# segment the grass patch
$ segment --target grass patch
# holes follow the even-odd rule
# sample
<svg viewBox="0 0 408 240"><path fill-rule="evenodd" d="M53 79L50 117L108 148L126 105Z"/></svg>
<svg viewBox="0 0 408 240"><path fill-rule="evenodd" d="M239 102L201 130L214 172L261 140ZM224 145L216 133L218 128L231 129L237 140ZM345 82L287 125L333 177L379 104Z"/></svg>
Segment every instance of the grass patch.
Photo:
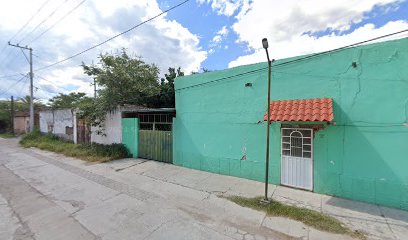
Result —
<svg viewBox="0 0 408 240"><path fill-rule="evenodd" d="M1 135L0 133L0 137L3 138L14 138L17 136L11 133L2 133Z"/></svg>
<svg viewBox="0 0 408 240"><path fill-rule="evenodd" d="M46 135L42 135L37 129L31 133L24 135L20 143L23 147L35 147L41 149L63 154L66 156L79 158L87 161L96 162L104 162L129 157L129 152L123 144L113 144L109 145L97 144L75 144L50 134Z"/></svg>
<svg viewBox="0 0 408 240"><path fill-rule="evenodd" d="M298 221L302 222L307 225L316 229L337 234L346 234L352 237L362 239L366 239L365 235L361 232L352 230L348 228L338 220L333 217L323 214L313 210L293 206L284 204L276 201L272 201L269 205L264 205L259 202L264 198L262 197L248 198L236 196L230 196L225 198L239 205L266 212L270 216L276 216L289 218Z"/></svg>

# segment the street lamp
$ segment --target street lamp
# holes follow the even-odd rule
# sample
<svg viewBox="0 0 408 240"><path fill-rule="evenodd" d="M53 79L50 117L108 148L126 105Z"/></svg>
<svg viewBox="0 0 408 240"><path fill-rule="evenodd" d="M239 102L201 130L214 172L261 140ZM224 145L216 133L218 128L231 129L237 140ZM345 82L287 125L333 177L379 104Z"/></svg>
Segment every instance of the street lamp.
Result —
<svg viewBox="0 0 408 240"><path fill-rule="evenodd" d="M267 129L266 136L267 134L266 141L266 156L265 183L265 195L263 201L262 199L262 203L267 204L270 202L268 198L268 185L269 165L269 152L270 132L270 96L271 76L271 64L272 62L269 57L268 48L268 42L267 38L263 38L262 41L263 48L265 49L267 57L268 65L268 84L267 105L267 123L266 125Z"/></svg>

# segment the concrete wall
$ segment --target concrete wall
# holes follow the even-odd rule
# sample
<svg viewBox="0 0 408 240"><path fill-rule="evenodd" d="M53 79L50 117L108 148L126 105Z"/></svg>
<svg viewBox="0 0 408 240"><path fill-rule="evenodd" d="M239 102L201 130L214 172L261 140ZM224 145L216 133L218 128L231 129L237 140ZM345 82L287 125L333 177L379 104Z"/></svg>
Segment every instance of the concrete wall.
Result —
<svg viewBox="0 0 408 240"><path fill-rule="evenodd" d="M73 141L74 139L74 125L75 121L74 116L74 110L70 109L63 109L59 110L42 111L39 113L40 117L40 131L43 133L51 133L58 136L68 140Z"/></svg>
<svg viewBox="0 0 408 240"><path fill-rule="evenodd" d="M29 130L29 114L25 114L17 113L13 120L14 128L14 133L19 134L23 134L28 132ZM35 128L39 128L39 117L38 113L35 113L34 118L34 126Z"/></svg>
<svg viewBox="0 0 408 240"><path fill-rule="evenodd" d="M38 114L40 115L40 132L43 133L53 133L54 118L53 111L42 111Z"/></svg>
<svg viewBox="0 0 408 240"><path fill-rule="evenodd" d="M122 131L121 114L121 110L117 110L110 113L107 113L104 125L104 127L100 129L97 127L92 127L91 130L91 142L93 142L103 144L121 143L122 141ZM104 134L102 135L97 132L101 130L102 130Z"/></svg>
<svg viewBox="0 0 408 240"><path fill-rule="evenodd" d="M20 116L18 117L14 117L13 121L14 127L14 133L17 134L21 134L26 133L29 129L29 117Z"/></svg>
<svg viewBox="0 0 408 240"><path fill-rule="evenodd" d="M329 97L334 99L334 116L336 125L328 125L314 136L314 191L321 193L390 206L408 210L408 127L404 125L408 120L408 39L398 40L358 47L316 57L290 64L278 66L289 59L276 61L272 70L271 100L300 99ZM174 163L178 165L223 174L263 181L265 169L265 150L266 126L262 119L266 109L267 79L267 64L262 63L179 78L175 80L177 116L174 123ZM280 170L281 158L280 133L281 123L272 123L271 129L269 182L280 185ZM252 83L252 87L245 87L245 83ZM352 67L353 62L357 62L357 68Z"/></svg>

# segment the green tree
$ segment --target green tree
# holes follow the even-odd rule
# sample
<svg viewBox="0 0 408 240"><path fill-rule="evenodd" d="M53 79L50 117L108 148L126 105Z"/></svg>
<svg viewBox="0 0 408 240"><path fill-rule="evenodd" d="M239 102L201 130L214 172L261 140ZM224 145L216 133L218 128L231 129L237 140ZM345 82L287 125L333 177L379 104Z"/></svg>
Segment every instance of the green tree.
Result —
<svg viewBox="0 0 408 240"><path fill-rule="evenodd" d="M26 95L26 96L19 98L16 102L17 104L21 104L22 108L19 110L24 111L29 111L29 107L30 105L31 99L29 95ZM33 102L34 106L34 110L37 111L38 111L45 108L46 107L42 102L35 98L34 98Z"/></svg>
<svg viewBox="0 0 408 240"><path fill-rule="evenodd" d="M10 100L0 100L0 133L3 132L9 131L11 128L11 104ZM27 103L23 103L22 101L15 101L14 104L14 108L15 112L26 112L28 111L28 107Z"/></svg>
<svg viewBox="0 0 408 240"><path fill-rule="evenodd" d="M166 73L164 78L161 78L160 87L159 85L160 92L157 96L153 96L153 99L151 103L152 106L158 108L174 108L175 106L175 100L174 81L176 77L184 76L184 72L182 72L180 67L176 69L177 68L171 68L171 66L168 70L168 73Z"/></svg>
<svg viewBox="0 0 408 240"><path fill-rule="evenodd" d="M125 49L120 52L115 54L101 54L97 65L90 65L82 64L85 74L94 78L99 87L98 95L94 102L82 107L84 114L88 112L87 117L93 125L100 125L103 120L106 113L114 110L118 106L128 104L144 106L150 107L151 101L150 96L159 94L160 90L158 81L159 69L155 64L146 64L141 58L128 55Z"/></svg>
<svg viewBox="0 0 408 240"><path fill-rule="evenodd" d="M59 95L52 97L54 98L49 99L49 104L51 108L56 109L62 109L67 108L72 109L79 108L83 102L87 101L88 102L89 102L91 98L86 96L86 94L81 92L75 92L67 94L60 93Z"/></svg>
<svg viewBox="0 0 408 240"><path fill-rule="evenodd" d="M209 72L213 71L206 68L202 68L198 71L192 71L191 73L192 75L197 74Z"/></svg>

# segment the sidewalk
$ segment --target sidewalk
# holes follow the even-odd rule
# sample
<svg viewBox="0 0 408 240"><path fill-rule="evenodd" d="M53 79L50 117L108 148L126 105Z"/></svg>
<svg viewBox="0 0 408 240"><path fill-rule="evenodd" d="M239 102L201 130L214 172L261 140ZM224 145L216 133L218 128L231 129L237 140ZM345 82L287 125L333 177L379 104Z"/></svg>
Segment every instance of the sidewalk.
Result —
<svg viewBox="0 0 408 240"><path fill-rule="evenodd" d="M207 194L207 198L215 198L220 195L237 195L247 197L259 196L263 194L264 184L259 182L194 170L163 163L141 159L126 159L100 164L88 163L77 159L64 157L58 154L43 151L36 149L29 150L39 155L55 158L57 155L62 163L70 165L111 178L119 182L135 185L139 188L149 189L155 186L145 184L139 180L141 176L152 179L158 183L167 183L202 192ZM328 214L340 220L352 229L366 232L369 239L407 239L408 233L408 212L400 210L333 197L274 185L269 185L271 197L275 200L294 205L311 209ZM350 239L346 236L343 236L321 232L296 221L278 217L265 217L259 226L279 232L294 238L305 239ZM173 194L176 199L178 192L171 193L170 189L166 194Z"/></svg>

